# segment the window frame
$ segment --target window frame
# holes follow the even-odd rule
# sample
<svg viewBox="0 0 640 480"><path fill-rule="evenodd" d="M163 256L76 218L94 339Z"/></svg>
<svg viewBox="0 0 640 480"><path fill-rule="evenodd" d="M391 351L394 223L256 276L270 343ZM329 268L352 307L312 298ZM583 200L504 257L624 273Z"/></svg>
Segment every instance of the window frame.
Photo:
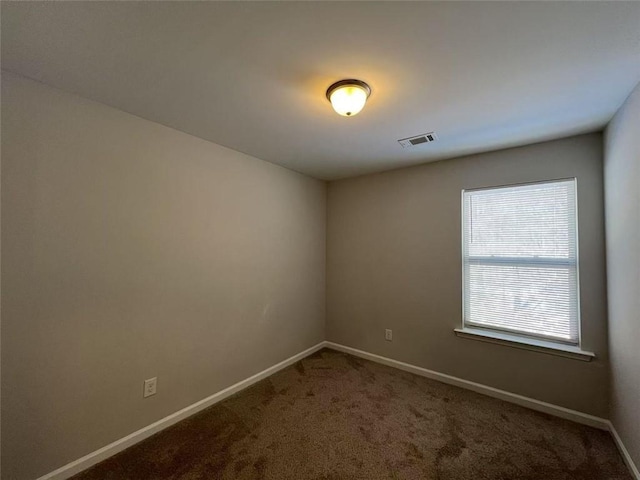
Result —
<svg viewBox="0 0 640 480"><path fill-rule="evenodd" d="M495 185L462 189L461 194L461 256L462 278L462 329L455 329L456 335L470 338L466 335L489 338L496 337L505 342L514 342L513 346L524 345L529 345L536 348L551 349L556 347L560 350L582 352L582 331L580 289L580 274L578 190L577 177L565 177L546 180ZM465 224L466 220L465 193L477 191L483 191L543 184L549 184L569 181L573 182L574 194L574 208L575 216L573 221L575 234L575 284L569 287L575 289L576 309L576 319L577 341L565 340L556 337L524 332L513 329L481 325L467 321L466 303L466 296L470 279L467 274L467 266L472 263L464 260L472 257L466 256L467 248L465 240ZM503 257L499 258L483 257L475 259L478 264L511 265L524 265L528 266L537 264L546 267L560 267L567 266L571 269L574 264L572 260L551 258L537 259L533 257ZM592 352L585 352L592 356Z"/></svg>

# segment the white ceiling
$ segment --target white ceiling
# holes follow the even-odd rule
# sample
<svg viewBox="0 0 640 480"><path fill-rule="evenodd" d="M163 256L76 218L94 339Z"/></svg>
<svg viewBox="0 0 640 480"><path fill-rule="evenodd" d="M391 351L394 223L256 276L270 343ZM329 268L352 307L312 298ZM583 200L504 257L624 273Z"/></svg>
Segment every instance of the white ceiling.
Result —
<svg viewBox="0 0 640 480"><path fill-rule="evenodd" d="M334 179L602 129L640 79L640 2L493 3L483 2L192 2L2 2L2 64L3 68L197 136L321 179ZM354 77L368 82L374 91L364 111L354 118L335 115L325 97L325 89L336 80ZM439 141L413 149L401 149L396 139L436 130Z"/></svg>

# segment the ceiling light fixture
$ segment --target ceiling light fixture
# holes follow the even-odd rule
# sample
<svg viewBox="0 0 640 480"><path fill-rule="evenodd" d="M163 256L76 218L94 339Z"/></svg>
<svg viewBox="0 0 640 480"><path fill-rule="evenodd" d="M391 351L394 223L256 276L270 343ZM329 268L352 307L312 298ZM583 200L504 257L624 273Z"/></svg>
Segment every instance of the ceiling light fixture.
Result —
<svg viewBox="0 0 640 480"><path fill-rule="evenodd" d="M347 79L336 82L327 89L326 96L331 103L335 111L342 116L354 116L362 110L367 100L371 93L371 88L363 81L352 79Z"/></svg>

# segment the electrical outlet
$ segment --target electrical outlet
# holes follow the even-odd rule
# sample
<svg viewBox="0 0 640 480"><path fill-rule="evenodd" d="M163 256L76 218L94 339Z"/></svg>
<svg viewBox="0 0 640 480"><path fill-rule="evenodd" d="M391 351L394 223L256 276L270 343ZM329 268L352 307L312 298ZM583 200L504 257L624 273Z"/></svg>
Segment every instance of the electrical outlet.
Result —
<svg viewBox="0 0 640 480"><path fill-rule="evenodd" d="M153 378L145 380L144 382L143 397L146 398L148 397L156 394L157 384L157 377L153 377Z"/></svg>
<svg viewBox="0 0 640 480"><path fill-rule="evenodd" d="M392 341L392 330L390 329L386 329L385 332L385 340L388 341Z"/></svg>

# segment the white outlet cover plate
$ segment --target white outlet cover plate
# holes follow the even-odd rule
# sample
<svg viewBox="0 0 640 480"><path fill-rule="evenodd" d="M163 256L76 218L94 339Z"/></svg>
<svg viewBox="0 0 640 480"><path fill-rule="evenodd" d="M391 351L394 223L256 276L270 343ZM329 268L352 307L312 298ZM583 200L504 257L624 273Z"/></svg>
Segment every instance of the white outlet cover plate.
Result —
<svg viewBox="0 0 640 480"><path fill-rule="evenodd" d="M143 397L146 398L148 397L156 394L157 386L157 377L153 377L153 378L145 380L144 383Z"/></svg>

